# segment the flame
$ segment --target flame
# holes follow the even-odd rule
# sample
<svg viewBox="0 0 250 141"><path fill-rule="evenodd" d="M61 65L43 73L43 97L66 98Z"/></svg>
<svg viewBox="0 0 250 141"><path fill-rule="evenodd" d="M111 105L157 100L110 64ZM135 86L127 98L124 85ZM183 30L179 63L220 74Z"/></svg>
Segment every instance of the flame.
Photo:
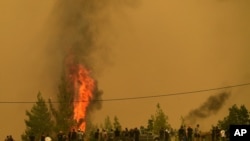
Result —
<svg viewBox="0 0 250 141"><path fill-rule="evenodd" d="M86 114L87 108L92 98L92 94L94 87L94 79L90 77L90 72L82 65L79 64L75 66L73 70L74 70L75 74L71 74L71 77L73 82L75 94L74 97L74 114L73 118L77 121L77 128L79 128L83 131L85 131L86 125Z"/></svg>
<svg viewBox="0 0 250 141"><path fill-rule="evenodd" d="M79 84L78 90L78 94L76 98L81 102L78 102L74 103L74 119L76 119L78 123L80 120L81 119L85 120L86 114L86 110L92 97L92 93L94 88L94 80L90 77L89 73L90 72L81 65L79 65L78 76L78 86ZM83 121L80 125L80 130L81 128L84 132L85 131L86 123L86 121Z"/></svg>

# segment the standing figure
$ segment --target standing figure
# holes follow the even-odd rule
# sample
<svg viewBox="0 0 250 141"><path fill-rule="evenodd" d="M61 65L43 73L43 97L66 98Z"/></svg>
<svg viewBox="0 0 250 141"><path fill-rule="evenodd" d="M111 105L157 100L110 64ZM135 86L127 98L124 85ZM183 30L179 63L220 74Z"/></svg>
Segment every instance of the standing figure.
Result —
<svg viewBox="0 0 250 141"><path fill-rule="evenodd" d="M129 131L129 135L130 141L131 141L135 140L133 139L134 135L134 129L131 128Z"/></svg>
<svg viewBox="0 0 250 141"><path fill-rule="evenodd" d="M184 141L185 139L185 131L184 126L181 126L178 132L179 140L180 141Z"/></svg>
<svg viewBox="0 0 250 141"><path fill-rule="evenodd" d="M216 131L214 125L212 128L212 132L211 137L212 137L212 141L216 141Z"/></svg>
<svg viewBox="0 0 250 141"><path fill-rule="evenodd" d="M116 128L116 130L114 132L115 137L115 141L119 141L120 139L120 132L118 128Z"/></svg>
<svg viewBox="0 0 250 141"><path fill-rule="evenodd" d="M136 129L135 127L134 134L134 138L135 136L134 141L139 141L140 132L137 127Z"/></svg>
<svg viewBox="0 0 250 141"><path fill-rule="evenodd" d="M45 141L52 141L52 139L49 135L48 133L45 138Z"/></svg>
<svg viewBox="0 0 250 141"><path fill-rule="evenodd" d="M107 131L104 129L103 128L102 135L102 141L107 141L108 139Z"/></svg>
<svg viewBox="0 0 250 141"><path fill-rule="evenodd" d="M221 141L226 141L226 135L225 130L221 130L220 132L221 136Z"/></svg>
<svg viewBox="0 0 250 141"><path fill-rule="evenodd" d="M46 137L43 131L41 135L40 141L45 141L45 137Z"/></svg>
<svg viewBox="0 0 250 141"><path fill-rule="evenodd" d="M164 139L164 130L162 126L159 132L159 137L160 141L163 141Z"/></svg>
<svg viewBox="0 0 250 141"><path fill-rule="evenodd" d="M164 133L164 135L165 141L170 141L170 132L167 128Z"/></svg>
<svg viewBox="0 0 250 141"><path fill-rule="evenodd" d="M35 136L32 132L29 137L29 140L31 141L35 141Z"/></svg>
<svg viewBox="0 0 250 141"><path fill-rule="evenodd" d="M128 128L125 128L124 135L125 141L128 141L129 139L129 133Z"/></svg>
<svg viewBox="0 0 250 141"><path fill-rule="evenodd" d="M3 141L9 141L9 136L6 136L5 140Z"/></svg>
<svg viewBox="0 0 250 141"><path fill-rule="evenodd" d="M198 123L197 126L196 126L194 135L195 141L200 141L200 136L201 138L200 132L200 128L199 130L200 126Z"/></svg>
<svg viewBox="0 0 250 141"><path fill-rule="evenodd" d="M63 133L64 132L60 131L59 132L57 135L57 140L59 141L63 141Z"/></svg>
<svg viewBox="0 0 250 141"><path fill-rule="evenodd" d="M99 130L98 128L94 134L94 137L95 141L98 141L99 139L99 133L100 135Z"/></svg>
<svg viewBox="0 0 250 141"><path fill-rule="evenodd" d="M219 141L220 139L220 128L219 130L218 126L215 127L216 137L216 141Z"/></svg>
<svg viewBox="0 0 250 141"><path fill-rule="evenodd" d="M188 141L192 141L193 131L193 129L189 126L188 125L187 132L187 139Z"/></svg>
<svg viewBox="0 0 250 141"><path fill-rule="evenodd" d="M9 135L9 141L14 141L14 140L12 136L13 135Z"/></svg>
<svg viewBox="0 0 250 141"><path fill-rule="evenodd" d="M84 135L83 131L82 131L79 129L78 128L77 135L77 141L83 141L84 139Z"/></svg>

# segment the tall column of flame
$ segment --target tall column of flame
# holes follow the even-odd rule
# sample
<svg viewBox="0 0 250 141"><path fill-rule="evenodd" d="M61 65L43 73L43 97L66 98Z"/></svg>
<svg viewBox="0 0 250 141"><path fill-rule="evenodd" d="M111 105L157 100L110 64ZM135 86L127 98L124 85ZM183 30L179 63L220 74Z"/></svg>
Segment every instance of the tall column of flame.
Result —
<svg viewBox="0 0 250 141"><path fill-rule="evenodd" d="M84 131L85 131L86 125L86 114L87 108L93 96L92 91L93 93L94 85L94 80L95 79L91 78L89 70L82 65L80 64L74 64L74 63L70 65L71 67L70 77L74 90L74 114L73 118L77 121L77 127L75 128L79 128Z"/></svg>
<svg viewBox="0 0 250 141"><path fill-rule="evenodd" d="M93 78L91 77L90 72L83 64L80 64L77 58L71 49L73 48L69 48L69 50L67 50L67 55L65 59L66 71L66 75L70 84L69 90L73 93L70 94L74 94L73 97L73 108L74 106L73 113L74 113L73 117L74 119L77 123L76 127L71 127L74 128L79 128L83 131L85 131L86 125L86 115L87 109L91 100L93 97L93 93L95 82Z"/></svg>

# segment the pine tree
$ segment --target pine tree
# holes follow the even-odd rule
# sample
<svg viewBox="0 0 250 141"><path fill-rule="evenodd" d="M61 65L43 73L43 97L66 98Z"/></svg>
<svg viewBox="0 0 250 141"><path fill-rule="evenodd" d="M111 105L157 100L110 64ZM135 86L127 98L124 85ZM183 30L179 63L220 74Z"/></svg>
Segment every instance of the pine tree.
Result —
<svg viewBox="0 0 250 141"><path fill-rule="evenodd" d="M152 114L151 119L153 122L153 132L156 134L158 134L161 128L167 129L166 128L170 129L170 124L168 122L168 117L163 111L161 108L159 102L156 107L156 111L155 115L153 115Z"/></svg>
<svg viewBox="0 0 250 141"><path fill-rule="evenodd" d="M229 129L230 124L234 124L239 125L248 124L249 126L250 122L250 114L246 107L244 106L246 105L241 105L239 108L235 103L233 106L229 108L229 112L228 116L224 117L224 119L223 120L219 120L217 126L218 124L218 127L222 129L227 130Z"/></svg>
<svg viewBox="0 0 250 141"><path fill-rule="evenodd" d="M117 129L121 131L122 128L121 125L117 116L114 116L114 120L113 125L114 129Z"/></svg>
<svg viewBox="0 0 250 141"><path fill-rule="evenodd" d="M112 123L110 118L111 117L107 116L104 121L104 128L109 131L112 129L113 129Z"/></svg>
<svg viewBox="0 0 250 141"><path fill-rule="evenodd" d="M64 77L62 77L61 82L61 83L58 88L59 92L57 96L57 102L55 103L54 104L52 100L49 100L50 107L52 111L52 113L55 119L55 132L57 133L60 131L66 132L70 131L72 127L76 124L73 118L73 99L73 95L69 90L69 85ZM55 104L57 105L52 105Z"/></svg>
<svg viewBox="0 0 250 141"><path fill-rule="evenodd" d="M25 119L26 128L25 133L24 132L21 136L23 141L29 141L29 136L32 135L36 137L34 138L40 138L40 135L43 133L48 134L52 133L53 125L52 116L48 107L46 104L46 102L43 98L41 93L39 92L37 95L37 101L33 106L30 111L26 110L26 114L28 118L29 119Z"/></svg>
<svg viewBox="0 0 250 141"><path fill-rule="evenodd" d="M149 131L153 131L153 120L151 116L151 119L148 120L147 130Z"/></svg>

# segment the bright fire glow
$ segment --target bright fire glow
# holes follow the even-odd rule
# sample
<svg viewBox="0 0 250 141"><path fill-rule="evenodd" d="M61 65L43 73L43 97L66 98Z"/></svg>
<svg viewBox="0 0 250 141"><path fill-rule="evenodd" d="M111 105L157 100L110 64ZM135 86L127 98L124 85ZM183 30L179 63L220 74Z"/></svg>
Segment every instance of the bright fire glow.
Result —
<svg viewBox="0 0 250 141"><path fill-rule="evenodd" d="M75 72L78 74L74 74L73 80L75 92L74 101L74 120L76 120L79 125L80 122L80 125L76 128L79 128L84 131L85 131L86 125L86 111L92 97L92 93L94 88L94 81L90 76L90 74L88 70L82 65L78 65L77 64Z"/></svg>

